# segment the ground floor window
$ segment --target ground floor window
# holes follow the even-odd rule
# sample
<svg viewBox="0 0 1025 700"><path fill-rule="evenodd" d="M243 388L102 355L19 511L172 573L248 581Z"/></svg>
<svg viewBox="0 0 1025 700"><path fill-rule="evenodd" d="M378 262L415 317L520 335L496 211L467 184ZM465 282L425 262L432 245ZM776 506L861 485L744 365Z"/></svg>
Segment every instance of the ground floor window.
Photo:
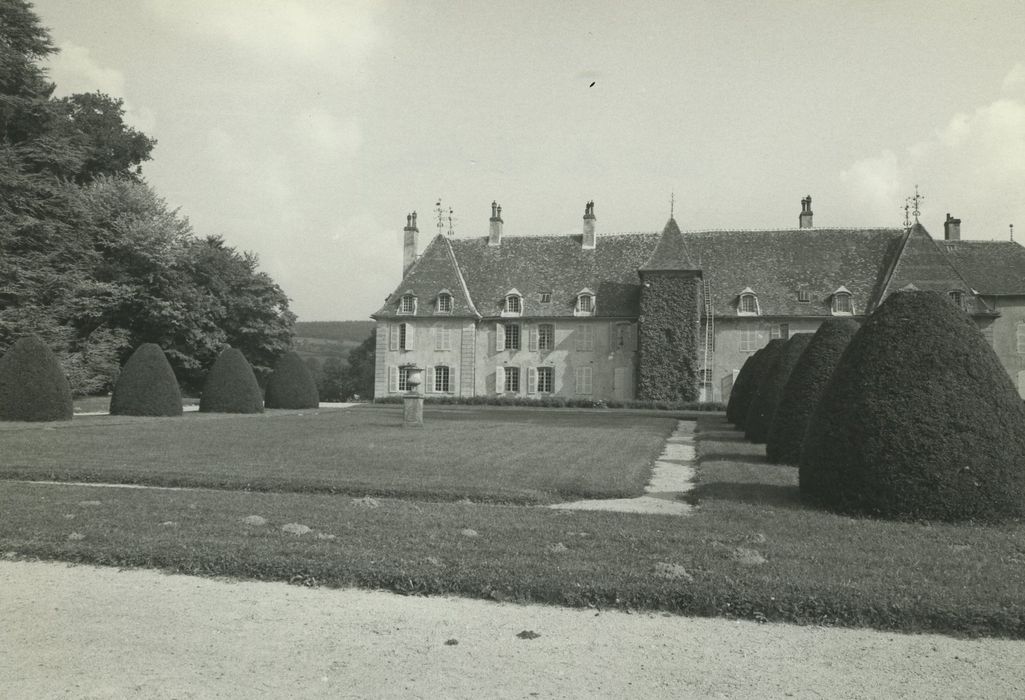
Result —
<svg viewBox="0 0 1025 700"><path fill-rule="evenodd" d="M520 373L519 368L513 367L506 367L504 370L504 391L508 393L519 393L520 389Z"/></svg>
<svg viewBox="0 0 1025 700"><path fill-rule="evenodd" d="M554 385L554 368L550 367L539 367L537 370L537 393L552 393Z"/></svg>
<svg viewBox="0 0 1025 700"><path fill-rule="evenodd" d="M434 369L434 391L440 393L447 393L451 392L451 374L450 367L446 366L436 366Z"/></svg>
<svg viewBox="0 0 1025 700"><path fill-rule="evenodd" d="M575 369L575 394L589 395L592 394L592 383L593 376L591 367L579 367Z"/></svg>
<svg viewBox="0 0 1025 700"><path fill-rule="evenodd" d="M407 367L398 367L398 391L402 392L406 392L410 390L409 381L408 383L411 368Z"/></svg>

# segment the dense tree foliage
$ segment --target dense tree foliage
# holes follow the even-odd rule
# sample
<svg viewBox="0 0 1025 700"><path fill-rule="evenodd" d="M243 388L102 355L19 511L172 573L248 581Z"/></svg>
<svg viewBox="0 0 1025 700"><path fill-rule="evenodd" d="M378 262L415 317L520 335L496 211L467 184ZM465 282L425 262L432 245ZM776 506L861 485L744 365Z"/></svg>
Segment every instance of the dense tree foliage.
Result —
<svg viewBox="0 0 1025 700"><path fill-rule="evenodd" d="M256 256L235 250L218 237L197 238L186 219L170 209L141 178L141 164L148 159L156 142L125 124L122 100L96 93L57 98L39 62L55 50L47 32L25 0L0 0L0 353L22 336L36 335L55 352L76 394L108 391L130 349L151 341L165 348L176 375L185 389L196 391L221 348L229 344L245 353L262 379L290 344L294 319L283 291L259 268Z"/></svg>
<svg viewBox="0 0 1025 700"><path fill-rule="evenodd" d="M73 413L72 397L69 383L54 354L40 338L33 336L19 339L0 359L0 420L11 421L48 421L71 420Z"/></svg>
<svg viewBox="0 0 1025 700"><path fill-rule="evenodd" d="M889 297L869 318L850 341L810 421L800 461L800 486L802 494L838 510L901 518L952 520L1001 520L1025 516L1025 406L992 348L969 316L948 301L946 295L933 292L899 292Z"/></svg>

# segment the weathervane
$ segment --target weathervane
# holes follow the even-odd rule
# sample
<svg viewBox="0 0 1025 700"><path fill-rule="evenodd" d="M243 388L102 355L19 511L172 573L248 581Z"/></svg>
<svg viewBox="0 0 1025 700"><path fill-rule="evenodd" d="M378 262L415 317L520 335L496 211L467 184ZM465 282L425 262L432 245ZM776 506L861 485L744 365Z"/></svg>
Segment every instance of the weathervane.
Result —
<svg viewBox="0 0 1025 700"><path fill-rule="evenodd" d="M448 230L447 233L449 237L454 235L453 217L454 211L450 206L446 212L442 205L442 200L439 198L436 203L435 211L437 216L437 225L439 236L443 232L447 221Z"/></svg>
<svg viewBox="0 0 1025 700"><path fill-rule="evenodd" d="M920 208L920 203L924 196L919 193L917 184L916 183L914 196L906 198L905 209L905 227L910 227L910 222L908 213L909 205L912 207L910 213L914 218L914 223L919 224Z"/></svg>

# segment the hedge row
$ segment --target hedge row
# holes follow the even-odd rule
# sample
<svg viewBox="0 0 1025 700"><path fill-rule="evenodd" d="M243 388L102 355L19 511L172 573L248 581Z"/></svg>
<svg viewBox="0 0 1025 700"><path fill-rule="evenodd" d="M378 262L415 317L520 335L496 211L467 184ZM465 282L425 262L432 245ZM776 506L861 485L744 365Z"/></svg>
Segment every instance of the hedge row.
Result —
<svg viewBox="0 0 1025 700"><path fill-rule="evenodd" d="M570 408L630 409L707 411L708 412L723 411L725 407L721 402L672 401L646 400L584 399L567 398L555 396L539 398L495 396L473 396L469 397L447 396L431 396L425 397L425 405L471 405ZM387 404L397 404L402 402L403 396L388 396L375 399L374 403Z"/></svg>

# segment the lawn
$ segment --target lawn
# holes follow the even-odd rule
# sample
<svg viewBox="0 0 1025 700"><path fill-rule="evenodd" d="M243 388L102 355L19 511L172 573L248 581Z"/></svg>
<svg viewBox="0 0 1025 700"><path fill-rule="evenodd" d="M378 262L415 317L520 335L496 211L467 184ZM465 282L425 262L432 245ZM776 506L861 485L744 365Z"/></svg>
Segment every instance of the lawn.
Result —
<svg viewBox="0 0 1025 700"><path fill-rule="evenodd" d="M676 419L571 411L488 410L427 410L424 429L403 429L400 406L370 409L268 412L260 415L188 414L177 418L86 417L58 425L0 423L4 451L0 459L0 479L39 479L274 491L320 492L452 500L462 499L515 503L545 503L578 498L640 495L665 439L676 424Z"/></svg>
<svg viewBox="0 0 1025 700"><path fill-rule="evenodd" d="M450 594L565 605L660 610L681 614L1009 637L1025 639L1025 527L906 523L840 516L806 507L798 499L795 468L766 464L761 447L750 445L720 417L699 418L697 512L689 517L552 510L542 507L292 493L143 490L5 483L0 498L0 552L9 557L35 557L121 566L148 566L179 572L289 581L311 585L375 587L416 594ZM525 425L558 423L549 413L521 411L514 414ZM312 530L300 536L281 530L288 523L304 524ZM264 525L245 524L251 514L267 519ZM488 413L476 419L495 430Z"/></svg>

